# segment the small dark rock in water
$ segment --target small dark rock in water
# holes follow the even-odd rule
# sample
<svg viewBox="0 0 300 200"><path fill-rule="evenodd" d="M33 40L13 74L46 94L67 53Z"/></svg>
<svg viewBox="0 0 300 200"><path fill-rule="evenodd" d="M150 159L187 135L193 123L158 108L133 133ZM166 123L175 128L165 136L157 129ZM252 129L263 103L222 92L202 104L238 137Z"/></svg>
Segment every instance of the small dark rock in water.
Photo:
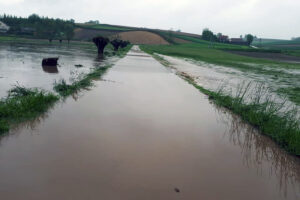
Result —
<svg viewBox="0 0 300 200"><path fill-rule="evenodd" d="M80 64L76 64L78 65L76 65L74 66L79 68L84 66Z"/></svg>
<svg viewBox="0 0 300 200"><path fill-rule="evenodd" d="M181 191L177 188L174 188L175 192L179 193Z"/></svg>
<svg viewBox="0 0 300 200"><path fill-rule="evenodd" d="M57 62L59 58L57 57L53 58L44 58L42 61L42 65L52 66L56 66L57 64Z"/></svg>

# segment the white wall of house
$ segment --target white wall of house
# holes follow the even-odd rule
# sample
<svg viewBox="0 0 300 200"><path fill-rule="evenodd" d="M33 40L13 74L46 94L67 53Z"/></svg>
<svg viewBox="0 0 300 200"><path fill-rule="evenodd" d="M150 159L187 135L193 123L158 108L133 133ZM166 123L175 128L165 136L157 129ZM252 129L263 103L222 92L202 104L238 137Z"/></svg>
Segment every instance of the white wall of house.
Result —
<svg viewBox="0 0 300 200"><path fill-rule="evenodd" d="M0 21L0 32L5 33L9 30L9 26L8 26L4 23Z"/></svg>

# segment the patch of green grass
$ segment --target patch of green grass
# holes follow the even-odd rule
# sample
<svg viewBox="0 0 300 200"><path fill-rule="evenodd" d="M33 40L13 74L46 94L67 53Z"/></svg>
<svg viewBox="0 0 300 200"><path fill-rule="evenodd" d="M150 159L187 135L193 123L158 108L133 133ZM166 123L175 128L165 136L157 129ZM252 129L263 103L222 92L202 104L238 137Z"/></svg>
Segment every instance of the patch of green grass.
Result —
<svg viewBox="0 0 300 200"><path fill-rule="evenodd" d="M247 92L248 87L246 87L241 89L242 92L238 95L234 97L225 94L221 92L211 92L207 93L212 100L218 105L230 109L234 113L239 115L244 120L248 122L256 127L264 134L268 136L274 140L279 145L290 153L296 155L300 155L300 120L297 116L298 111L296 108L292 110L282 112L281 110L284 106L284 102L276 103L272 98L268 96L266 101L262 101L262 94L265 92L259 91L255 91L257 94L253 101L249 102L245 102L244 93Z"/></svg>
<svg viewBox="0 0 300 200"><path fill-rule="evenodd" d="M17 38L16 37L8 36L0 36L0 41L13 41Z"/></svg>
<svg viewBox="0 0 300 200"><path fill-rule="evenodd" d="M300 65L298 64L284 63L268 60L263 59L255 58L233 54L222 51L215 48L211 48L205 44L194 43L190 44L166 45L141 45L141 49L146 52L151 54L156 53L167 55L187 58L191 58L195 60L200 60L206 62L225 66L245 69L250 70L254 68L244 63L261 64L268 65L271 67L280 65L286 68L296 68L300 69Z"/></svg>
<svg viewBox="0 0 300 200"><path fill-rule="evenodd" d="M33 39L29 39L15 36L11 35L0 35L0 42L15 42L13 43L17 42L21 42L26 43L31 40Z"/></svg>
<svg viewBox="0 0 300 200"><path fill-rule="evenodd" d="M300 50L284 50L283 53L288 55L300 57Z"/></svg>
<svg viewBox="0 0 300 200"><path fill-rule="evenodd" d="M78 92L83 89L87 89L93 85L92 82L93 80L101 77L107 70L107 69L111 67L110 65L107 66L99 68L95 68L93 71L78 78L79 79L75 81L71 84L67 84L65 80L61 80L60 82L54 84L54 90L58 93L63 97L66 97Z"/></svg>
<svg viewBox="0 0 300 200"><path fill-rule="evenodd" d="M36 89L28 89L20 86L16 86L8 92L8 96L0 101L0 133L4 133L8 131L11 125L36 118L39 115L46 112L50 107L54 105L55 102L59 100L59 97L51 93Z"/></svg>
<svg viewBox="0 0 300 200"><path fill-rule="evenodd" d="M72 40L69 44L65 39L61 44L58 40L53 40L50 44L48 39L43 39L27 38L23 37L11 35L9 36L1 36L0 34L0 44L3 43L5 44L10 43L18 43L38 45L49 45L68 46L75 46L92 49L96 49L95 45L91 42L81 41Z"/></svg>
<svg viewBox="0 0 300 200"><path fill-rule="evenodd" d="M234 51L256 52L277 53L283 53L288 55L299 56L300 56L300 50L296 50L300 48L300 42L298 41L284 40L263 40L262 44L261 46L259 42L255 41L252 45L260 47L258 48L253 48L248 46L242 45L237 45L225 43L212 43L208 41L203 40L199 38L183 35L181 35L175 34L174 37L182 39L203 45L205 45L210 48L219 49L217 50ZM288 45L296 45L294 46L286 46Z"/></svg>
<svg viewBox="0 0 300 200"><path fill-rule="evenodd" d="M127 27L125 27L117 26L105 24L77 24L78 27L92 29L106 30L119 31L129 31L134 29Z"/></svg>
<svg viewBox="0 0 300 200"><path fill-rule="evenodd" d="M262 39L261 43L259 39L255 39L257 40L254 40L253 45L260 47L260 48L275 49L285 50L290 52L295 51L299 51L300 49L300 40L285 40L267 39Z"/></svg>
<svg viewBox="0 0 300 200"><path fill-rule="evenodd" d="M261 43L258 38L256 41L255 39L253 43L256 45L262 44L263 45L295 45L300 44L300 40L288 40L272 39L262 39Z"/></svg>
<svg viewBox="0 0 300 200"><path fill-rule="evenodd" d="M230 50L247 51L259 51L259 49L257 49L244 45L238 45L226 43L222 43L216 42L211 43L210 41L203 40L199 38L183 35L181 35L175 34L174 37L185 40L202 45L205 47L210 48L221 50Z"/></svg>
<svg viewBox="0 0 300 200"><path fill-rule="evenodd" d="M7 121L2 119L0 121L0 135L9 131L9 125Z"/></svg>

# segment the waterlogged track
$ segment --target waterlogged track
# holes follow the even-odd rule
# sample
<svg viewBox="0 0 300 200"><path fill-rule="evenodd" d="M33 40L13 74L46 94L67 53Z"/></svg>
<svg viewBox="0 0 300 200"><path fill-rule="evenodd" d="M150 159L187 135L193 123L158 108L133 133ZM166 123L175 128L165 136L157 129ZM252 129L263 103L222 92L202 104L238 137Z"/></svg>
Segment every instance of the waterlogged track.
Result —
<svg viewBox="0 0 300 200"><path fill-rule="evenodd" d="M166 69L152 58L134 48L126 57L118 62L104 77L104 81L97 82L94 89L87 92L77 100L71 98L61 105L57 105L49 114L17 130L2 138L0 146L0 191L1 199L65 199L78 199L135 200L186 199L190 200L235 199L300 199L300 165L299 160L284 153L274 143L243 123L235 116L213 106L207 98L190 85Z"/></svg>

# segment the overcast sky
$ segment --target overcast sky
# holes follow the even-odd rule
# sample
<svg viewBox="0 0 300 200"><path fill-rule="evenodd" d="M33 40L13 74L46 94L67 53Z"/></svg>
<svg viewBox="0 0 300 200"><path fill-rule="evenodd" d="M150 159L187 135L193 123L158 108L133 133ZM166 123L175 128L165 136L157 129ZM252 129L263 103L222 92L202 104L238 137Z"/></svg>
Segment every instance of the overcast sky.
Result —
<svg viewBox="0 0 300 200"><path fill-rule="evenodd" d="M19 16L27 16L33 13L44 16L52 17L56 18L73 19L77 22L84 22L90 20L98 20L102 23L142 27L168 29L172 28L175 30L180 29L185 32L190 32L200 34L204 28L208 28L216 33L220 32L231 37L237 37L249 33L265 38L271 38L290 39L291 37L300 36L300 0L87 0L4 0L0 0L0 14L11 14Z"/></svg>

